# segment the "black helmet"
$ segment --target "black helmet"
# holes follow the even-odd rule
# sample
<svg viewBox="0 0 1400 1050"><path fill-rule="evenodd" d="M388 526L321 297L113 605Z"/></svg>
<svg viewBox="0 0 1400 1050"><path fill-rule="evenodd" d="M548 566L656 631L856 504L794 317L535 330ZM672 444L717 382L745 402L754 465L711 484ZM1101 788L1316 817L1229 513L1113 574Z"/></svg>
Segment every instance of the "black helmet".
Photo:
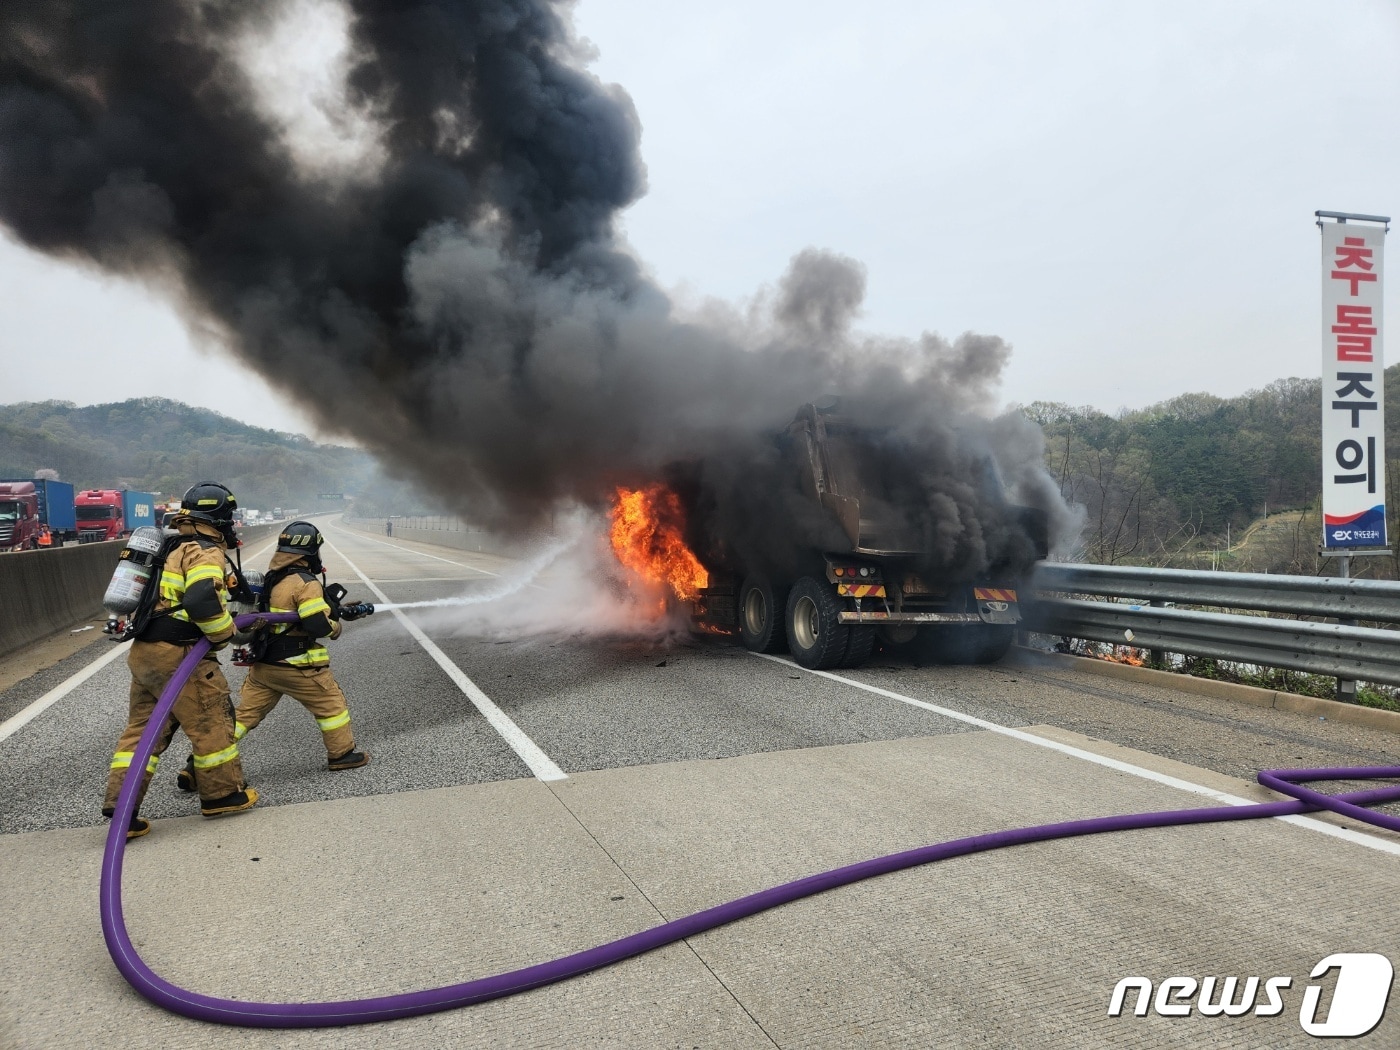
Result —
<svg viewBox="0 0 1400 1050"><path fill-rule="evenodd" d="M304 521L294 521L287 524L278 536L278 544L276 550L283 553L304 554L316 555L324 541L315 524Z"/></svg>
<svg viewBox="0 0 1400 1050"><path fill-rule="evenodd" d="M237 507L236 498L227 487L219 483L205 481L192 486L182 497L179 517L185 517L214 526L219 529L230 546L237 546L238 542L233 529L233 514Z"/></svg>
<svg viewBox="0 0 1400 1050"><path fill-rule="evenodd" d="M319 551L324 539L315 525L305 521L294 521L287 524L278 536L277 552L304 556L314 571L318 572L322 571L319 556Z"/></svg>

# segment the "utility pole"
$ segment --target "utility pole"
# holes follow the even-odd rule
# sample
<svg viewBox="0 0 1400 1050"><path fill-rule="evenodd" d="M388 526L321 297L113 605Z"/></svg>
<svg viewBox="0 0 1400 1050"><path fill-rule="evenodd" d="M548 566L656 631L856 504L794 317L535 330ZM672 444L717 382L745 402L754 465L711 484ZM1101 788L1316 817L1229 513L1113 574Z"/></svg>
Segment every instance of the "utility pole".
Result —
<svg viewBox="0 0 1400 1050"><path fill-rule="evenodd" d="M1343 702L1356 703L1356 698L1357 683L1355 679L1339 678L1336 681L1336 700ZM1350 555L1342 554L1336 559L1339 563L1339 574L1342 579L1348 579L1350 575ZM1338 618L1338 624L1344 626L1356 626L1356 620L1352 618Z"/></svg>

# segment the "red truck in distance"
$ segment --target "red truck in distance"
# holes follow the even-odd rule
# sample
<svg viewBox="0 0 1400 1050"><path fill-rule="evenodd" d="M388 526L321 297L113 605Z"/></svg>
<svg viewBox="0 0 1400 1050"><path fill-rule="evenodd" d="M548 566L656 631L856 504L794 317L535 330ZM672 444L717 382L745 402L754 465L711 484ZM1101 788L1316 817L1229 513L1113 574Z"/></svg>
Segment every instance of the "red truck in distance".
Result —
<svg viewBox="0 0 1400 1050"><path fill-rule="evenodd" d="M36 549L44 545L45 531L49 546L61 546L64 541L78 538L75 516L73 485L63 482L45 479L0 479L0 551Z"/></svg>
<svg viewBox="0 0 1400 1050"><path fill-rule="evenodd" d="M77 522L80 542L97 542L127 537L137 528L156 524L155 513L156 497L150 493L122 490L93 490L78 491L75 498Z"/></svg>

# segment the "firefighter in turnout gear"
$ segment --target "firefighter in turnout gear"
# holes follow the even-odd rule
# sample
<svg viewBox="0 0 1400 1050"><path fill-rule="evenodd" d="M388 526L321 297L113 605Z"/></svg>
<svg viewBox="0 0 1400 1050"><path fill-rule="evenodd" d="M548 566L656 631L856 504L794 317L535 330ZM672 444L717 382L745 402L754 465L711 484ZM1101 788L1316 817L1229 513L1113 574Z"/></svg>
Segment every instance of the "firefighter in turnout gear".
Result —
<svg viewBox="0 0 1400 1050"><path fill-rule="evenodd" d="M236 740L230 690L214 652L236 638L236 628L226 603L230 591L240 581L226 554L239 545L232 525L236 499L224 485L206 482L193 486L183 497L181 512L172 522L180 538L166 556L159 579L150 582L159 591L151 612L137 628L127 661L131 676L128 724L120 737L112 759L102 811L110 819L138 742L162 693L193 644L207 638L212 647L180 692L144 771L137 811L160 756L168 748L177 727L183 730L193 746L192 767L203 816L212 817L249 810L258 800L257 792L245 784ZM147 834L150 822L134 815L127 838Z"/></svg>
<svg viewBox="0 0 1400 1050"><path fill-rule="evenodd" d="M328 652L319 639L340 637L342 627L339 603L328 599L323 579L324 570L319 553L323 538L314 524L296 520L283 528L264 580L263 600L269 612L297 612L299 622L272 624L265 642L254 647L254 661L244 682L236 715L236 734L240 740L272 711L284 694L293 697L315 717L325 744L328 770L337 771L363 766L371 760L367 753L356 750L347 701L330 668Z"/></svg>

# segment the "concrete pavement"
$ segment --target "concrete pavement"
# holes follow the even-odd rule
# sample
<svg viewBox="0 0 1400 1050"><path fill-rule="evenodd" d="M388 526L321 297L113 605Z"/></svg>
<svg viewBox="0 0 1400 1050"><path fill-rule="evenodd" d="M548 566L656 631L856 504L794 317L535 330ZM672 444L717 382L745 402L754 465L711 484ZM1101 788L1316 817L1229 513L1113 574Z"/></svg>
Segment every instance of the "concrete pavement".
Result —
<svg viewBox="0 0 1400 1050"><path fill-rule="evenodd" d="M0 913L0 1045L26 1048L114 1044L171 1048L216 1038L223 1047L388 1047L1306 1046L1296 1017L1310 967L1332 951L1377 951L1398 957L1397 857L1274 821L1126 833L1003 850L884 877L788 906L560 985L455 1012L366 1027L301 1031L221 1029L162 1013L128 989L104 952L96 910L101 827L0 836L0 873L7 905ZM553 785L530 779L280 806L220 821L165 819L127 851L128 922L138 948L159 974L196 991L264 1002L358 998L447 984L557 957L775 884L877 855L981 832L1090 816L1205 805L1203 799L990 732L962 733L576 773ZM1108 998L1119 978L1137 975L1293 976L1280 1017L1107 1017ZM1399 1013L1355 1045L1392 1046L1400 1035ZM1213 786L1258 790L1200 770ZM1115 756L1163 761L1115 747Z"/></svg>
<svg viewBox="0 0 1400 1050"><path fill-rule="evenodd" d="M373 764L346 774L324 774L314 722L288 701L249 743L244 761L266 801L241 817L203 822L163 771L144 808L156 829L130 847L125 890L134 940L158 973L200 992L268 1001L355 998L439 986L553 958L803 875L962 835L1079 817L1211 805L1212 799L1088 761L1084 751L1243 798L1267 797L1245 778L1260 766L1396 764L1397 737L1374 728L1175 691L1171 682L1114 680L1046 660L988 668L921 668L882 658L855 672L818 677L717 642L477 637L444 617L419 620L435 644L567 772L568 780L542 783L390 613L353 625L333 657ZM214 1039L227 1046L381 1047L1305 1046L1298 1013L1311 967L1333 951L1376 951L1400 961L1393 902L1400 870L1395 837L1373 832L1351 842L1276 821L1116 834L964 858L824 894L561 985L461 1011L358 1029L273 1031L220 1028L165 1015L127 988L103 948L95 903L104 830L94 809L125 702L125 670L111 663L5 741L0 770L0 1048L102 1044L162 1047ZM1113 984L1131 976L1292 977L1279 1017L1107 1016ZM505 560L335 532L332 541L396 601L469 593L514 570ZM92 658L85 652L0 694L0 718L9 718ZM1358 1046L1400 1044L1400 1023L1390 1016ZM1079 750L1052 752L1001 726Z"/></svg>

